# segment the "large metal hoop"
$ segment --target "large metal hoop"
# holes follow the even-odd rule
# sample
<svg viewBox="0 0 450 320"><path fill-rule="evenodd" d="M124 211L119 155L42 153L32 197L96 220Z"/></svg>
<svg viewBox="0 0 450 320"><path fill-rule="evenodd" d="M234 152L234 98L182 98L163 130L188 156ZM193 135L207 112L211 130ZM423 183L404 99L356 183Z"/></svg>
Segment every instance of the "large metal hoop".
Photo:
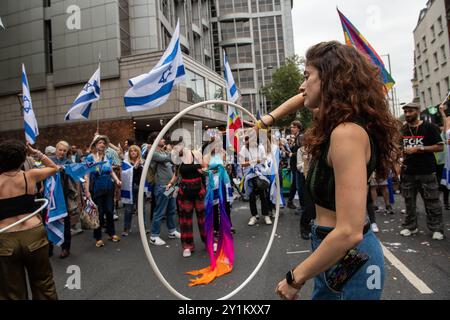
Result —
<svg viewBox="0 0 450 320"><path fill-rule="evenodd" d="M18 221L15 222L8 226L1 229L0 230L0 234L22 223L28 220L37 214L41 211L46 207L47 207L49 201L47 199L43 198L44 199L35 199L35 202L44 202L44 204L39 208L37 210L23 218Z"/></svg>
<svg viewBox="0 0 450 320"><path fill-rule="evenodd" d="M145 230L143 208L145 181L150 163L157 146L159 142L173 125L182 117L187 113L195 109L206 105L217 104L232 106L242 111L251 117L252 120L256 122L257 120L249 111L241 106L228 101L218 100L211 100L209 101L201 102L193 105L183 110L168 122L156 138L146 158L140 182L138 197L138 222L141 239L146 255L151 267L158 278L167 289L178 298L186 300L191 300L191 299L181 294L168 283L158 268L152 255ZM275 168L275 181L277 190L276 195L276 208L274 224L268 244L261 259L255 269L243 283L229 294L217 300L224 300L229 299L235 295L245 287L254 277L258 272L267 258L273 242L278 222L280 202L280 184L277 165ZM270 157L272 157L272 163L275 163L272 152L270 152Z"/></svg>

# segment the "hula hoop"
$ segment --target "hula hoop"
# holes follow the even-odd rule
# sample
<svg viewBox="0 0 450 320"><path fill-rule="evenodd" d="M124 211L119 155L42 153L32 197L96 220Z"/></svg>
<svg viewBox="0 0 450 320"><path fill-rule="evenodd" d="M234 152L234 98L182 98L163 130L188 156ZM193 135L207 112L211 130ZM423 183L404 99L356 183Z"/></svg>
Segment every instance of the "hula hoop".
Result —
<svg viewBox="0 0 450 320"><path fill-rule="evenodd" d="M169 284L160 271L152 255L145 230L143 210L144 192L145 182L149 166L154 153L159 142L171 127L175 123L188 112L200 107L211 104L221 104L235 107L249 115L256 123L256 118L247 110L241 106L228 101L218 100L211 100L195 104L183 110L170 120L161 131L155 140L146 158L140 182L138 197L138 222L141 239L149 264L162 284L173 294L178 298L184 300L191 300L191 299L181 294ZM280 197L279 191L280 189L280 184L277 165L275 168L275 181L277 190L276 199L276 206L275 219L271 235L267 246L258 264L254 270L244 282L229 294L217 300L224 300L229 299L242 290L254 277L259 271L266 259L271 248L274 238L278 222L279 215ZM274 164L273 154L271 150L270 155Z"/></svg>
<svg viewBox="0 0 450 320"><path fill-rule="evenodd" d="M39 208L37 210L18 221L8 226L1 229L0 228L0 233L2 233L27 220L31 218L41 211L47 206L49 201L47 199L43 198L44 199L35 199L35 202L44 202L44 204Z"/></svg>

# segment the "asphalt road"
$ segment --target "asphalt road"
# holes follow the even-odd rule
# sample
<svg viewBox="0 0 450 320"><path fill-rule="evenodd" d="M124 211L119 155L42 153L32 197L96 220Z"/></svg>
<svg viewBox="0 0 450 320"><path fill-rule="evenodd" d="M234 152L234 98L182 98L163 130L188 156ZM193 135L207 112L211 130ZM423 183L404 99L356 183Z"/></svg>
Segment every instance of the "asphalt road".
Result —
<svg viewBox="0 0 450 320"><path fill-rule="evenodd" d="M90 230L73 237L71 256L63 260L58 258L59 248L55 248L55 256L51 258L54 271L54 277L60 299L122 299L175 299L174 295L167 290L156 277L147 260L139 237L137 225L137 216L133 216L133 232L117 244L105 240L106 246L97 249ZM411 273L396 267L387 258L385 284L382 299L389 300L450 299L450 289L448 285L450 277L450 242L448 237L441 241L433 241L426 227L422 200L417 201L420 213L420 232L408 238L399 235L400 227L403 217L400 211L403 207L403 201L400 196L396 196L395 215L377 214L378 223L380 230L379 237L382 243ZM189 276L183 272L208 267L208 257L199 238L196 238L196 250L190 258L183 258L180 240L167 240L167 231L164 221L161 236L168 244L160 247L151 246L152 252L163 275L176 290L192 299L207 300L223 297L235 289L248 277L258 264L268 243L270 234L273 226L267 226L263 222L251 227L246 225L250 216L248 203L236 201L233 206L232 219L236 231L235 238L235 263L233 272L217 279L207 286L188 287ZM275 285L282 279L288 270L307 257L310 251L310 242L301 239L299 235L299 216L294 214L294 210L282 209L274 242L267 259L259 272L247 286L232 298L243 300L274 300L278 299L274 292ZM66 285L71 274L67 272L70 266L80 267L81 289L70 289ZM312 290L312 281L308 281L301 293L301 298L309 300ZM444 211L445 233L450 236L450 211ZM123 226L122 213L116 224L116 229L120 232ZM422 294L417 287L424 289L423 284L433 293ZM412 279L411 272L418 278L410 282L405 275ZM422 280L422 287L416 284Z"/></svg>

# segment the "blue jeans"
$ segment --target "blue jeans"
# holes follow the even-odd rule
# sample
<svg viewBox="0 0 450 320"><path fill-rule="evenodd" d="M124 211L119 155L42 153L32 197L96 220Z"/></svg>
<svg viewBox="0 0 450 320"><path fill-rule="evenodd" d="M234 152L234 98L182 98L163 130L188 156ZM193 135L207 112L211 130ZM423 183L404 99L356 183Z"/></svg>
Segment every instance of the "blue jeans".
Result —
<svg viewBox="0 0 450 320"><path fill-rule="evenodd" d="M155 185L153 191L155 195L155 199L156 201L154 210L152 223L151 230L151 237L158 237L160 234L160 229L161 221L164 215L167 214L167 226L169 233L176 231L175 217L176 213L176 199L171 196L169 197L165 196L164 194L166 186L162 185Z"/></svg>
<svg viewBox="0 0 450 320"><path fill-rule="evenodd" d="M132 218L134 212L138 213L137 212L137 203L139 187L135 188L133 188L132 198L133 202L133 204L124 204L124 231L127 230L131 230ZM143 207L144 215L144 222L146 229L148 225L148 224L146 212L146 207L145 194L144 197L144 209Z"/></svg>
<svg viewBox="0 0 450 320"><path fill-rule="evenodd" d="M115 229L113 217L114 205L113 207L114 199L114 189L112 189L105 194L100 196L96 196L96 193L92 195L94 203L97 205L98 208L100 227L94 230L94 237L97 241L102 239L102 227L105 222L106 217L106 232L111 238L115 233Z"/></svg>
<svg viewBox="0 0 450 320"><path fill-rule="evenodd" d="M312 295L312 300L380 300L384 284L384 278L385 274L384 267L384 258L380 242L370 228L362 240L357 247L361 251L365 253L369 256L369 260L347 281L340 291L335 291L328 286L326 279L333 267L325 272L323 272L314 278L314 289ZM317 225L312 226L312 250L315 251L322 241L317 236ZM321 229L332 230L332 228L321 227Z"/></svg>

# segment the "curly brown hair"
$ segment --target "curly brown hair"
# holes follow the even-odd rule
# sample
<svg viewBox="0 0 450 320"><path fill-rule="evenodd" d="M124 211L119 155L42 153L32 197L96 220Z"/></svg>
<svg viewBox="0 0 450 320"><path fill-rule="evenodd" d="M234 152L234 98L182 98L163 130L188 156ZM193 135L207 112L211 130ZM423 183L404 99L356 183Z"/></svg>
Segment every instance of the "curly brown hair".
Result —
<svg viewBox="0 0 450 320"><path fill-rule="evenodd" d="M372 64L366 57L353 47L342 44L336 41L319 43L308 50L306 56L306 64L317 69L321 80L321 106L311 128L305 133L305 143L306 149L313 159L317 159L320 155L323 145L329 141L332 131L339 125L345 122L362 122L377 148L377 160L376 171L378 177L386 177L390 169L398 162L400 134L396 120L389 110L386 89L382 80L379 68Z"/></svg>

